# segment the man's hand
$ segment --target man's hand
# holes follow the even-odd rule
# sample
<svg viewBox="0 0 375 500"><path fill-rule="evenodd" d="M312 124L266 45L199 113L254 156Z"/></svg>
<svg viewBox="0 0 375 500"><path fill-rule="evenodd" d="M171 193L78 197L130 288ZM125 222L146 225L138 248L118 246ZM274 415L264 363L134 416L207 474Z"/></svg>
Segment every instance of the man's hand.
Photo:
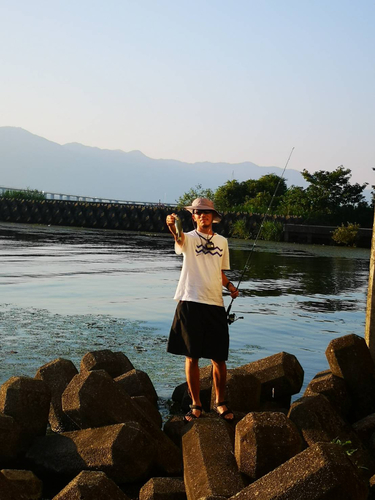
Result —
<svg viewBox="0 0 375 500"><path fill-rule="evenodd" d="M228 286L228 291L230 292L231 298L235 299L236 298L238 297L239 293L239 291L234 285L230 283Z"/></svg>
<svg viewBox="0 0 375 500"><path fill-rule="evenodd" d="M178 235L176 229L175 223L177 216L178 218L177 214L173 213L166 217L166 223L170 232L171 232L174 238L178 245L182 246L184 242L184 236L183 231L179 238L181 239L178 239Z"/></svg>

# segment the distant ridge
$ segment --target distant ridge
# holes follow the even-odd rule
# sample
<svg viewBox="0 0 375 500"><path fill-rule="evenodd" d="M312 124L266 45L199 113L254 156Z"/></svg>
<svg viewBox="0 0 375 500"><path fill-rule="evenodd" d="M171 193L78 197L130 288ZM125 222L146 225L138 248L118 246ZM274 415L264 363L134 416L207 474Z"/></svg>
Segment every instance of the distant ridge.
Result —
<svg viewBox="0 0 375 500"><path fill-rule="evenodd" d="M0 145L1 185L83 195L96 197L128 200L173 203L185 192L200 183L204 188L214 189L233 178L238 180L257 179L263 175L271 173L281 175L283 169L278 167L262 167L250 162L236 164L203 162L187 163L171 159L153 159L136 150L128 152L91 147L76 143L61 145L17 127L0 127ZM285 175L288 185L307 186L300 172L288 169Z"/></svg>

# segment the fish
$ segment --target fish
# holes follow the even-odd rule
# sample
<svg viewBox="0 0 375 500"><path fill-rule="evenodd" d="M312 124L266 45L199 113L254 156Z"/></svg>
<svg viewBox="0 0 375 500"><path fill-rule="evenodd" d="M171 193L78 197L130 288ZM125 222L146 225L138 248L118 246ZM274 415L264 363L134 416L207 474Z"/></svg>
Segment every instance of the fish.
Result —
<svg viewBox="0 0 375 500"><path fill-rule="evenodd" d="M177 242L181 241L182 229L182 223L180 218L176 215L175 218L175 225L177 237Z"/></svg>

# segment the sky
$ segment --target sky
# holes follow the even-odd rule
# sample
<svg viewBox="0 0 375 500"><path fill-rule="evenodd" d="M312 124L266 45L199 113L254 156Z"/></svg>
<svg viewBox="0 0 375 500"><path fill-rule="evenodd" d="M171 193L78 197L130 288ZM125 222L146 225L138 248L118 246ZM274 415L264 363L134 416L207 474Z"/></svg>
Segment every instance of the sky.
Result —
<svg viewBox="0 0 375 500"><path fill-rule="evenodd" d="M375 2L371 0L196 0L73 0L0 0L0 126L16 126L60 144L75 142L104 149L139 150L149 157L174 159L192 163L202 161L238 163L249 161L261 166L284 166L294 146L289 168L331 171L341 165L352 170L352 182L375 184L375 98Z"/></svg>

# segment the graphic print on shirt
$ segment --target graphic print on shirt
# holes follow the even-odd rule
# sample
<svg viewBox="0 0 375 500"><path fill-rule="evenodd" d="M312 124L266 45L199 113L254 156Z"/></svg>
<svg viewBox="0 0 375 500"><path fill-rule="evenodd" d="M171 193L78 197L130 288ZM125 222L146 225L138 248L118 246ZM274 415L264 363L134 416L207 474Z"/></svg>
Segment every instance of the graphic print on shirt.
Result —
<svg viewBox="0 0 375 500"><path fill-rule="evenodd" d="M198 255L202 254L206 255L209 254L213 256L218 255L216 256L222 257L223 253L223 249L217 246L213 246L215 247L211 249L207 249L204 244L199 244L198 246L197 244L195 250L196 256L200 256Z"/></svg>

